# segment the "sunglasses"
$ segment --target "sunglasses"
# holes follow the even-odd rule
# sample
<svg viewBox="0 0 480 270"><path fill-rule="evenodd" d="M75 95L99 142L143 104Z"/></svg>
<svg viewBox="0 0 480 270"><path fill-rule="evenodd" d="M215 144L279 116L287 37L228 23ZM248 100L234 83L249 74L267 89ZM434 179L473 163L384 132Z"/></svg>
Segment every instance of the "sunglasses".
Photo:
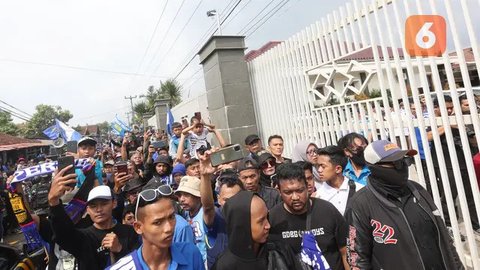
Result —
<svg viewBox="0 0 480 270"><path fill-rule="evenodd" d="M141 191L138 195L135 210L135 220L137 220L138 206L139 208L140 199L144 200L145 202L149 202L153 201L158 197L167 197L172 196L173 192L172 188L168 185L164 185L160 186L156 189L148 189Z"/></svg>
<svg viewBox="0 0 480 270"><path fill-rule="evenodd" d="M393 162L379 163L379 165L393 165L393 166L396 170L400 170L404 168L407 168L414 163L414 158L412 157L405 157L401 159Z"/></svg>
<svg viewBox="0 0 480 270"><path fill-rule="evenodd" d="M261 169L267 169L269 167L275 167L275 164L276 162L272 160L267 160L267 161L261 164Z"/></svg>

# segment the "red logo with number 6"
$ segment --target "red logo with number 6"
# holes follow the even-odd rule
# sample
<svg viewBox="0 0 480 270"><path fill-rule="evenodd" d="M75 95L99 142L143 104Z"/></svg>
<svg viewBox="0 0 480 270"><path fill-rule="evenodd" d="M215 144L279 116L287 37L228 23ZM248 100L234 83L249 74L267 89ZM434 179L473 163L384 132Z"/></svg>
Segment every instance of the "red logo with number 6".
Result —
<svg viewBox="0 0 480 270"><path fill-rule="evenodd" d="M416 56L442 56L446 49L446 21L442 16L436 15L414 15L407 18L405 25L405 47L409 55L413 57Z"/></svg>

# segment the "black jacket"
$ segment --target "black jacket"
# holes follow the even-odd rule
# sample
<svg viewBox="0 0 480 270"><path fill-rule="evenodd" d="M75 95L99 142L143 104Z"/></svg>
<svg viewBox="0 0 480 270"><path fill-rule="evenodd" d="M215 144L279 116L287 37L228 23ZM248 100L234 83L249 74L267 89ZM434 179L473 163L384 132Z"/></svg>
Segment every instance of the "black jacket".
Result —
<svg viewBox="0 0 480 270"><path fill-rule="evenodd" d="M377 190L370 183L356 193L349 202L345 213L346 221L350 224L349 241L347 241L347 256L349 264L354 268L363 269L424 269L420 252L404 213L397 205L390 201ZM408 181L407 185L414 196L413 200L430 218L435 225L438 233L439 247L442 254L445 269L464 269L442 219L440 213L427 191L416 182Z"/></svg>
<svg viewBox="0 0 480 270"><path fill-rule="evenodd" d="M265 201L266 205L269 210L275 206L276 205L282 202L282 200L278 190L273 188L261 185L258 192L258 195Z"/></svg>

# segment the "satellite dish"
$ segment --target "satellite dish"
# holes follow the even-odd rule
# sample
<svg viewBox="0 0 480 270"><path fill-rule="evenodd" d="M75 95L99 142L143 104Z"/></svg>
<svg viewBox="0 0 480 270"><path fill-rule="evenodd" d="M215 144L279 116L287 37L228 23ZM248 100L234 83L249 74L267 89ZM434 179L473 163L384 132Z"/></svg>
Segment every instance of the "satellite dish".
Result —
<svg viewBox="0 0 480 270"><path fill-rule="evenodd" d="M53 144L54 148L62 148L65 144L65 140L62 138L60 137L58 138L54 140L53 139Z"/></svg>

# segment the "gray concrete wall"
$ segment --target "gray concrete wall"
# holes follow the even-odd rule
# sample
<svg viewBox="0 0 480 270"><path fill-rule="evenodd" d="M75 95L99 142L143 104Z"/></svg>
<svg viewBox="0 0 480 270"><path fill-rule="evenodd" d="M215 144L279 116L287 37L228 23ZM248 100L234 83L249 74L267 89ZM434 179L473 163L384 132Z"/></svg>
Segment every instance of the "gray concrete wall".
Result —
<svg viewBox="0 0 480 270"><path fill-rule="evenodd" d="M203 66L210 119L216 126L228 142L235 143L244 144L244 138L250 134L257 133L257 128L248 72L246 63L244 59L244 37L240 36L213 36L202 48L199 52L200 60Z"/></svg>

